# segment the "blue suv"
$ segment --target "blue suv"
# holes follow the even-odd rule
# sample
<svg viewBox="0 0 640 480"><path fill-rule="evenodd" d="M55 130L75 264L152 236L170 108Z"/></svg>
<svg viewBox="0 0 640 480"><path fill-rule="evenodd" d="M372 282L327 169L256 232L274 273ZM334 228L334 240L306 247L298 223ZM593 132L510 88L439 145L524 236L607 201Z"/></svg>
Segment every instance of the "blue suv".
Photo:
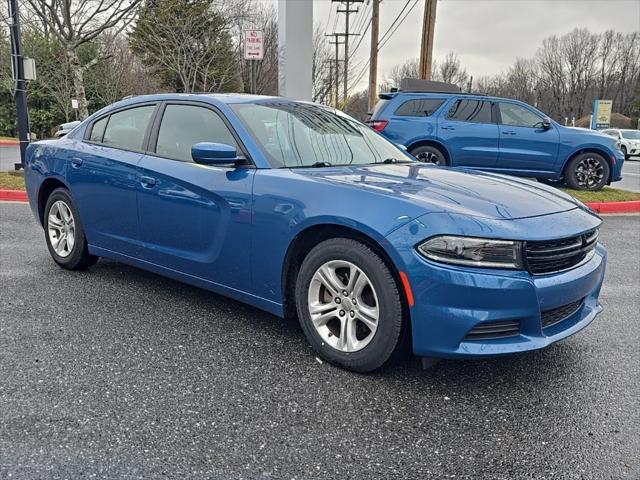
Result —
<svg viewBox="0 0 640 480"><path fill-rule="evenodd" d="M431 93L407 91L382 93L369 122L370 126L395 143L404 145L411 154L420 160L447 166L457 166L554 181L564 180L570 188L585 190L599 190L612 182L620 180L624 156L617 141L598 132L562 126L531 106L517 100L462 93Z"/></svg>

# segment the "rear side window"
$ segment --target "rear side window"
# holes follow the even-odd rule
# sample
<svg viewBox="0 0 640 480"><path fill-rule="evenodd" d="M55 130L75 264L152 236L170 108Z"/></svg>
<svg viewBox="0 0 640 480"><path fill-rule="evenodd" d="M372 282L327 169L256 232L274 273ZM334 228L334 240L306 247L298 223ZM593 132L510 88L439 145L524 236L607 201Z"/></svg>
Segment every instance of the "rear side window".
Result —
<svg viewBox="0 0 640 480"><path fill-rule="evenodd" d="M395 115L400 116L430 116L444 103L444 99L433 99L416 99L407 101L404 103L395 111Z"/></svg>
<svg viewBox="0 0 640 480"><path fill-rule="evenodd" d="M239 148L231 132L219 115L208 108L190 105L167 105L162 118L156 146L156 155L183 161L192 161L191 148L194 144L201 142L210 142L226 144Z"/></svg>
<svg viewBox="0 0 640 480"><path fill-rule="evenodd" d="M108 117L106 117L100 120L99 120L93 124L90 137L89 138L90 141L98 142L102 142L103 136L108 119Z"/></svg>
<svg viewBox="0 0 640 480"><path fill-rule="evenodd" d="M447 118L451 120L476 123L492 123L491 102L469 99L460 99L455 102L448 112Z"/></svg>
<svg viewBox="0 0 640 480"><path fill-rule="evenodd" d="M145 133L156 105L145 106L132 108L112 114L109 118L104 134L103 143L108 145L125 149L138 150L142 150Z"/></svg>

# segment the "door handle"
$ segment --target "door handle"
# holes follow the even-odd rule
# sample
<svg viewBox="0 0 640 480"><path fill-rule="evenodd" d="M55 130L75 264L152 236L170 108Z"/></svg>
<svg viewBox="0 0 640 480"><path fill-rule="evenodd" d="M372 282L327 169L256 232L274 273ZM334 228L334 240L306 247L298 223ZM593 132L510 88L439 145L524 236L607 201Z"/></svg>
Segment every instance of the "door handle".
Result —
<svg viewBox="0 0 640 480"><path fill-rule="evenodd" d="M150 188L156 185L156 179L152 177L145 176L141 176L140 179L141 184L145 187Z"/></svg>
<svg viewBox="0 0 640 480"><path fill-rule="evenodd" d="M516 132L514 131L503 131L502 133L505 135L516 135Z"/></svg>
<svg viewBox="0 0 640 480"><path fill-rule="evenodd" d="M77 168L81 166L83 162L83 160L82 158L74 157L71 159L71 163L72 167Z"/></svg>
<svg viewBox="0 0 640 480"><path fill-rule="evenodd" d="M441 129L444 130L455 130L455 127L451 126L442 126Z"/></svg>

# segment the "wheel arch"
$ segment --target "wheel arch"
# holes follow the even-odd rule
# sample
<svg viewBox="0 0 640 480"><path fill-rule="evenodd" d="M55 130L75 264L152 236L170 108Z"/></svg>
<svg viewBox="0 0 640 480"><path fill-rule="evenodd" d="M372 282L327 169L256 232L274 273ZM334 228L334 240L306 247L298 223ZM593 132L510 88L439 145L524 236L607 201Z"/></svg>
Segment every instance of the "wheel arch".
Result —
<svg viewBox="0 0 640 480"><path fill-rule="evenodd" d="M441 142L437 140L433 139L425 139L416 141L407 146L407 151L410 152L414 149L423 146L431 146L439 149L443 153L450 167L451 165L451 156L449 151L445 145Z"/></svg>
<svg viewBox="0 0 640 480"><path fill-rule="evenodd" d="M69 187L60 179L56 177L47 177L42 183L38 189L37 202L38 217L41 225L44 225L44 212L48 198L55 189L60 188L64 188L69 190Z"/></svg>
<svg viewBox="0 0 640 480"><path fill-rule="evenodd" d="M607 163L609 167L609 175L607 179L607 184L610 184L613 174L614 166L609 154L605 150L595 147L586 147L578 150L572 153L566 160L562 168L562 176L566 178L567 169L570 163L575 157L584 153L595 153L603 157Z"/></svg>
<svg viewBox="0 0 640 480"><path fill-rule="evenodd" d="M410 325L409 310L406 291L399 271L389 252L373 237L354 228L340 224L322 223L309 226L299 232L293 239L288 247L283 265L282 274L283 311L286 318L293 318L296 314L295 298L293 294L298 271L304 259L315 246L324 241L333 238L350 238L361 242L370 248L379 255L393 276L401 296L403 311L407 319L408 325Z"/></svg>

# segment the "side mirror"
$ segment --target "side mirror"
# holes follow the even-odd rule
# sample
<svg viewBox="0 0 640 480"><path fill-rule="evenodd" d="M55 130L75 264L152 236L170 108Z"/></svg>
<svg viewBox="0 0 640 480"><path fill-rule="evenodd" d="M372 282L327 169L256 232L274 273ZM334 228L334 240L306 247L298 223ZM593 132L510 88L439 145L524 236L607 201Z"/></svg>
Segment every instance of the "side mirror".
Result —
<svg viewBox="0 0 640 480"><path fill-rule="evenodd" d="M551 127L551 119L548 117L544 117L542 121L542 128L546 130L549 130Z"/></svg>
<svg viewBox="0 0 640 480"><path fill-rule="evenodd" d="M237 155L236 147L226 144L207 142L199 142L201 143L194 144L191 149L192 158L195 163L207 165L228 165L235 164L241 160Z"/></svg>

